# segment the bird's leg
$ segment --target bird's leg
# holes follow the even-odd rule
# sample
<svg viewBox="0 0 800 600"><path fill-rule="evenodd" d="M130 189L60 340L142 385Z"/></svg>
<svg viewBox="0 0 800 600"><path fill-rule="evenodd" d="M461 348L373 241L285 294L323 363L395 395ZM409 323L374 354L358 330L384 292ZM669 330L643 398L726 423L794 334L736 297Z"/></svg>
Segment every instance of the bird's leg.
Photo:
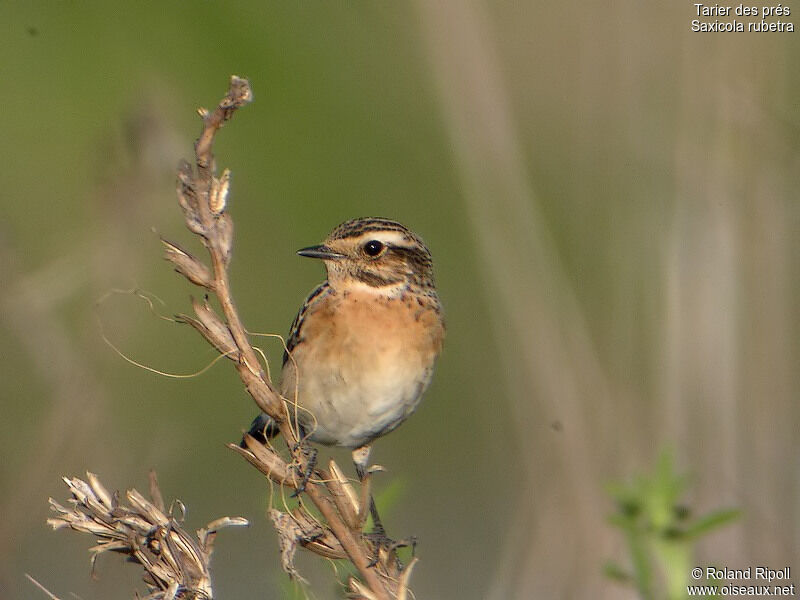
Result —
<svg viewBox="0 0 800 600"><path fill-rule="evenodd" d="M301 473L301 479L296 489L289 497L293 498L297 497L305 491L306 486L312 475L316 466L318 451L316 448L308 447L307 443L304 438L295 445L295 451L299 448L302 452L306 459L306 463ZM298 464L298 472L300 466Z"/></svg>
<svg viewBox="0 0 800 600"><path fill-rule="evenodd" d="M370 475L368 472L368 461L371 448L368 444L352 450L352 455L357 475L362 486L362 490L366 490L366 496L368 497L369 511L373 520L373 534L382 540L386 540L386 533L379 515L377 509L373 496L369 488L370 484ZM362 517L366 517L366 507L363 502L359 512Z"/></svg>

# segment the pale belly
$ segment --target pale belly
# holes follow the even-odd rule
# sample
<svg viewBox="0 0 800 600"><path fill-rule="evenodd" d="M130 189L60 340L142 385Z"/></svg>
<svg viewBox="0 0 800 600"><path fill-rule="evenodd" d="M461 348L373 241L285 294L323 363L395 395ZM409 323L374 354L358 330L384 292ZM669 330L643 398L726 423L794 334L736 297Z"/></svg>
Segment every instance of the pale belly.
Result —
<svg viewBox="0 0 800 600"><path fill-rule="evenodd" d="M334 370L322 370L312 377L303 377L301 369L301 383L298 403L309 412L301 415L301 420L312 441L324 444L354 448L362 445L394 429L415 411L430 379L429 371L419 370L413 373L385 372L379 376L363 371Z"/></svg>

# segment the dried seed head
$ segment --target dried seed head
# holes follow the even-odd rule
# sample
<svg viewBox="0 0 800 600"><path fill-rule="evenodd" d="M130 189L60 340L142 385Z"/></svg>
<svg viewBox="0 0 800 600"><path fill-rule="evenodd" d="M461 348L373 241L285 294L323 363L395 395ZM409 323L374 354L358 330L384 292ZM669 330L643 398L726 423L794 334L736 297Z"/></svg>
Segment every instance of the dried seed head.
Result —
<svg viewBox="0 0 800 600"><path fill-rule="evenodd" d="M333 490L341 491L349 508L343 516L347 519L349 525L354 528L360 527L359 517L361 508L358 496L350 483L334 460L330 460L329 465L330 472L333 480L332 485Z"/></svg>
<svg viewBox="0 0 800 600"><path fill-rule="evenodd" d="M213 214L219 215L225 210L230 184L230 170L226 168L220 177L212 177L212 181L210 193L209 204L210 209Z"/></svg>
<svg viewBox="0 0 800 600"><path fill-rule="evenodd" d="M281 485L286 485L296 489L296 482L294 477L290 476L289 468L286 463L281 457L247 433L243 439L246 446L246 450L230 443L229 447L243 455L252 464L273 481Z"/></svg>
<svg viewBox="0 0 800 600"><path fill-rule="evenodd" d="M212 343L221 353L234 359L238 357L238 353L236 344L232 334L226 323L216 314L207 301L201 302L192 297L192 305L196 315L205 327L205 331L204 335L208 341Z"/></svg>
<svg viewBox="0 0 800 600"><path fill-rule="evenodd" d="M209 268L196 258L181 248L177 245L162 238L161 240L165 247L165 253L164 258L169 261L175 266L175 270L183 275L194 284L210 290L213 289L213 277Z"/></svg>
<svg viewBox="0 0 800 600"><path fill-rule="evenodd" d="M63 478L72 495L68 508L50 498L50 508L57 515L47 521L54 529L69 528L95 536L98 543L90 549L92 566L100 554L110 551L125 554L133 561L140 563L144 570L144 579L151 593L147 597L153 600L165 600L178 597L188 600L211 600L212 592L208 567L213 536L219 527L243 523L244 519L226 517L213 522L198 533L199 543L173 519L158 506L161 502L148 500L135 490L129 490L126 495L129 504L120 503L118 493L110 494L95 475L87 474L87 482L77 478ZM153 477L151 484L156 485Z"/></svg>
<svg viewBox="0 0 800 600"><path fill-rule="evenodd" d="M350 577L349 582L350 592L348 596L349 598L357 600L377 600L377 598L373 592L364 584L353 577Z"/></svg>
<svg viewBox="0 0 800 600"><path fill-rule="evenodd" d="M281 554L281 565L284 571L291 578L303 583L308 583L298 572L294 564L294 558L298 545L303 538L303 531L294 519L288 514L270 507L269 515L278 534L279 540L279 547Z"/></svg>

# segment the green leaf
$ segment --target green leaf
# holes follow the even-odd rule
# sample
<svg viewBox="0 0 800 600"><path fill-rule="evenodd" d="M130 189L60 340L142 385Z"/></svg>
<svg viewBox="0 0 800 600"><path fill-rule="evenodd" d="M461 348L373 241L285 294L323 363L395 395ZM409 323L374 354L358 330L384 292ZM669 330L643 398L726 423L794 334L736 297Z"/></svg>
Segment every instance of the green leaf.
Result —
<svg viewBox="0 0 800 600"><path fill-rule="evenodd" d="M684 532L684 538L689 539L696 538L729 523L738 519L741 515L741 511L737 509L723 509L700 518L690 525Z"/></svg>

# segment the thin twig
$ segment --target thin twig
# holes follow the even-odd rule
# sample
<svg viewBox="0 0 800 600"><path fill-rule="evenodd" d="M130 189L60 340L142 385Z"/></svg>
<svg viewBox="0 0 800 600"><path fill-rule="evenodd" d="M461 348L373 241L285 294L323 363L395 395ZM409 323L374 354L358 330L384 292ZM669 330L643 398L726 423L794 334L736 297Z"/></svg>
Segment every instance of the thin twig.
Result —
<svg viewBox="0 0 800 600"><path fill-rule="evenodd" d="M29 574L26 573L25 575L28 580L32 583L44 593L52 600L61 600L51 592L39 582Z"/></svg>

